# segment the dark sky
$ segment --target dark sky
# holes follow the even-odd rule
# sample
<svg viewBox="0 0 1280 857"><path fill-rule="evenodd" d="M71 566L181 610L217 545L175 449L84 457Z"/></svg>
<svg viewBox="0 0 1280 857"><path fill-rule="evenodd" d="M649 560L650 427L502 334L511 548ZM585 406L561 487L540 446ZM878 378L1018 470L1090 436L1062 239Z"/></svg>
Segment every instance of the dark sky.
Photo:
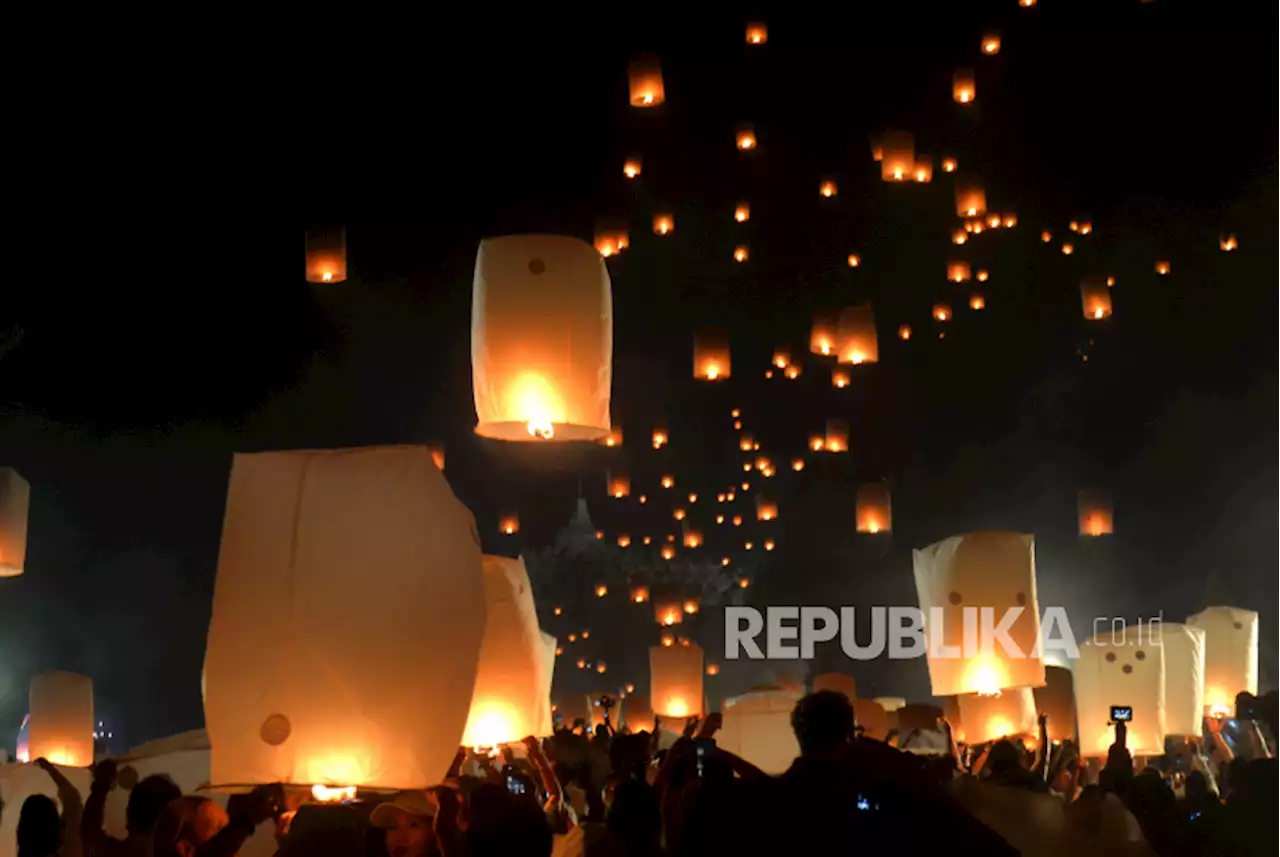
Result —
<svg viewBox="0 0 1280 857"><path fill-rule="evenodd" d="M1031 11L1003 1L798 12L787 6L686 17L634 7L572 18L526 12L366 22L326 19L300 28L286 48L208 41L116 54L55 101L23 98L17 135L33 191L13 240L27 283L10 282L0 326L22 334L0 360L0 456L33 484L28 574L0 582L0 745L13 741L32 672L59 667L93 675L101 709L132 742L200 724L199 677L230 454L238 450L446 440L449 478L495 552L497 508L519 505L527 545L545 543L569 516L579 476L602 526L636 528L601 498L609 456L603 449L512 450L474 439L467 336L475 244L486 235L538 230L590 237L597 217L629 217L633 248L610 264L615 294L614 418L628 431L627 455L638 479L667 467L711 487L726 482L727 408L740 405L770 453L783 460L831 415L853 423L849 460L786 488L777 554L759 599L912 603L909 550L975 527L1031 530L1039 542L1041 603L1064 603L1074 616L1155 614L1175 621L1202 606L1207 586L1263 614L1263 677L1276 683L1276 50L1269 10L1198 3L1044 1ZM789 389L762 378L773 345L801 347L813 310L872 300L881 329L881 362L837 394L817 366ZM952 182L939 171L929 187L881 183L867 139L888 126L914 131L918 148L982 175L992 209L1017 211L1019 227L952 249ZM347 223L351 280L317 289L302 282L302 230L320 219ZM710 393L688 380L691 329L721 323L734 335L734 380ZM853 484L881 477L894 485L895 536L873 547L849 536ZM1076 489L1099 485L1116 495L1116 536L1084 545L1074 535ZM661 55L669 103L651 112L627 107L626 61L643 50ZM975 317L942 270L955 254L991 270L985 313ZM1114 318L1098 326L1080 318L1079 279L1104 272L1116 275ZM977 103L962 109L950 100L951 72L961 65L977 70ZM674 432L668 459L654 459L640 442L658 419ZM929 305L949 298L958 315L945 342L933 338ZM1070 258L1055 249L1073 217L1095 225ZM733 126L753 121L760 148L746 157L733 150ZM744 46L744 21L758 16L770 24L766 47ZM648 228L655 210L675 211L676 233L658 242ZM998 57L978 56L979 37L990 26L1004 35ZM626 183L620 166L629 152L644 154L642 179ZM730 218L735 201L750 199L753 220L739 228ZM841 183L837 199L820 200L816 184L829 174ZM753 259L739 267L729 254L745 234ZM1227 229L1242 241L1234 255L1216 249ZM918 330L906 347L891 336L900 322ZM1171 260L1171 276L1154 276L1156 258Z"/></svg>

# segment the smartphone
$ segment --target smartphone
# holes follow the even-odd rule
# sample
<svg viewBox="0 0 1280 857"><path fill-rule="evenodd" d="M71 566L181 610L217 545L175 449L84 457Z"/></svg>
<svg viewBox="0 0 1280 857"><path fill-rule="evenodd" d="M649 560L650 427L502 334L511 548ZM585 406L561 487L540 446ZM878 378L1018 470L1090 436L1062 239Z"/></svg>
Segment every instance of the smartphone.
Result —
<svg viewBox="0 0 1280 857"><path fill-rule="evenodd" d="M717 745L714 739L700 739L695 742L696 750L697 774L701 777L704 771L704 760L710 756L715 750Z"/></svg>
<svg viewBox="0 0 1280 857"><path fill-rule="evenodd" d="M506 785L508 792L514 795L526 795L526 786L524 781L520 776L512 774L508 774L505 778Z"/></svg>
<svg viewBox="0 0 1280 857"><path fill-rule="evenodd" d="M1111 705L1110 712L1111 722L1130 722L1132 719L1132 706L1123 706Z"/></svg>

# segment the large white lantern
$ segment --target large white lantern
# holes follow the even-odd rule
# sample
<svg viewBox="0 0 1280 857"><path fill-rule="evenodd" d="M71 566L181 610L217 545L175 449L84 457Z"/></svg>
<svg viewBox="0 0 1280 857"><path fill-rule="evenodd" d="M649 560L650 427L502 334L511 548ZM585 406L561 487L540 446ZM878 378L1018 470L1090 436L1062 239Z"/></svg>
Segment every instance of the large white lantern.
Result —
<svg viewBox="0 0 1280 857"><path fill-rule="evenodd" d="M557 638L541 631L540 636L542 646L538 680L541 688L541 695L537 702L537 717L534 735L540 737L550 736L555 731L550 699L553 683L556 658Z"/></svg>
<svg viewBox="0 0 1280 857"><path fill-rule="evenodd" d="M90 677L64 671L41 673L32 678L30 685L29 758L33 760L43 757L54 764L75 767L87 767L94 762L94 726L93 683Z"/></svg>
<svg viewBox="0 0 1280 857"><path fill-rule="evenodd" d="M933 696L989 693L1010 687L1036 687L1045 684L1044 665L1039 646L1040 623L1036 589L1034 536L1007 532L982 532L950 537L913 553L914 574L920 607L924 614L928 664ZM981 643L982 612L990 611L992 626L999 625L1008 611L1020 610L1007 632L1020 657L1011 654L993 637L988 652L971 645L968 654L964 650L966 619L974 630L970 638Z"/></svg>
<svg viewBox="0 0 1280 857"><path fill-rule="evenodd" d="M786 771L799 754L799 746L791 725L791 715L801 695L793 691L769 688L750 692L726 701L722 714L723 724L716 737L718 746L742 758L769 774L780 774Z"/></svg>
<svg viewBox="0 0 1280 857"><path fill-rule="evenodd" d="M1236 695L1243 691L1256 695L1258 687L1258 614L1253 611L1227 606L1211 606L1187 619L1186 625L1203 629L1205 633L1204 703L1210 713L1234 715Z"/></svg>
<svg viewBox="0 0 1280 857"><path fill-rule="evenodd" d="M0 578L22 575L25 567L29 498L29 483L11 467L0 467Z"/></svg>
<svg viewBox="0 0 1280 857"><path fill-rule="evenodd" d="M1204 672L1205 667L1206 636L1203 629L1177 623L1161 623L1157 638L1164 649L1166 730L1168 734L1198 737L1202 734L1205 692Z"/></svg>
<svg viewBox="0 0 1280 857"><path fill-rule="evenodd" d="M1035 701L1032 689L1026 687L1006 688L995 695L967 694L957 696L964 742L971 744L980 744L1015 735L1036 735L1037 725Z"/></svg>
<svg viewBox="0 0 1280 857"><path fill-rule="evenodd" d="M577 238L551 235L518 235L486 239L480 243L474 275L472 315L472 364L474 397L478 416L477 435L511 441L591 441L609 435L612 358L612 304L610 279L601 254Z"/></svg>
<svg viewBox="0 0 1280 857"><path fill-rule="evenodd" d="M438 783L451 764L467 722L486 619L486 599L479 544L472 515L456 498L424 446L402 446L323 451L261 453L235 456L230 477L206 656L206 726L212 748L211 785L226 790L273 782L417 790Z"/></svg>
<svg viewBox="0 0 1280 857"><path fill-rule="evenodd" d="M1148 633L1139 634L1133 629L1122 629L1115 633L1104 632L1080 645L1074 673L1078 728L1082 755L1105 757L1115 738L1114 726L1110 718L1112 705L1132 708L1132 720L1128 723L1126 746L1133 755L1158 756L1163 754L1166 731L1165 706L1165 673L1164 650Z"/></svg>
<svg viewBox="0 0 1280 857"><path fill-rule="evenodd" d="M703 649L695 643L687 646L650 646L650 698L653 712L661 717L683 718L702 715L703 701Z"/></svg>

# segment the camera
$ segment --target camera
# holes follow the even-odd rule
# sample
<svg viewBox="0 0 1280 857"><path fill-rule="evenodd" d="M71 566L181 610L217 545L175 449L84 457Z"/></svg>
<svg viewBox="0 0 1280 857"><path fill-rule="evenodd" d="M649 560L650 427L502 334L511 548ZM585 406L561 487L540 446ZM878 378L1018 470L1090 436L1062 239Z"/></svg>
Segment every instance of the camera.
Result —
<svg viewBox="0 0 1280 857"><path fill-rule="evenodd" d="M1112 723L1121 722L1129 722L1132 720L1133 712L1132 706L1124 706L1112 705L1110 708L1110 718Z"/></svg>
<svg viewBox="0 0 1280 857"><path fill-rule="evenodd" d="M608 695L602 695L597 701L597 705L607 711L613 708L616 704L616 700L612 697Z"/></svg>

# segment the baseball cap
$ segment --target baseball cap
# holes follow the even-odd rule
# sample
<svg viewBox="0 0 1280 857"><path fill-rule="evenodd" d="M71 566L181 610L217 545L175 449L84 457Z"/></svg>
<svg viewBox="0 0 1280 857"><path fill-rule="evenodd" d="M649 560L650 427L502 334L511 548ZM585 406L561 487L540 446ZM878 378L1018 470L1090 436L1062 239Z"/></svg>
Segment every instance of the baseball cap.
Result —
<svg viewBox="0 0 1280 857"><path fill-rule="evenodd" d="M429 818L434 815L434 811L425 792L415 790L399 792L389 800L379 804L372 810L369 819L371 826L385 829L393 826L394 810L398 809L410 815Z"/></svg>

